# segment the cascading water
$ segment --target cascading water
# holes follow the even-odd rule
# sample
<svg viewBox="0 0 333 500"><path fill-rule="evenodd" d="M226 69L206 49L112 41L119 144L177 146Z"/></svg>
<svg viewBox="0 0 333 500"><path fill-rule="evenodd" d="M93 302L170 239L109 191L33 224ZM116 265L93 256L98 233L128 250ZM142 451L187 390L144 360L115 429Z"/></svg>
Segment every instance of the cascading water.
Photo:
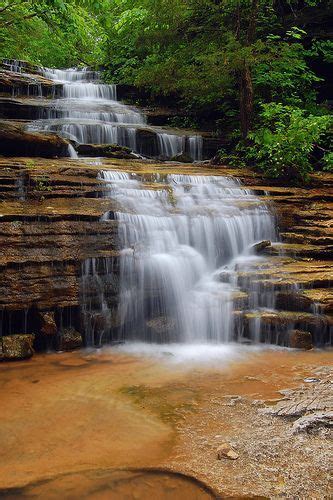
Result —
<svg viewBox="0 0 333 500"><path fill-rule="evenodd" d="M86 317L107 317L103 327L94 331L89 322L89 341L93 343L110 340L140 340L156 342L227 342L235 338L235 304L240 293L235 276L236 269L260 258L252 255L251 246L260 239L276 239L274 219L266 205L258 200L249 190L242 189L237 180L215 176L169 175L165 178L155 177L155 185L146 185L138 175L113 171L101 171L100 178L105 182L108 196L118 203L122 210L104 216L103 220L117 221L121 251L120 258L120 283L118 311L111 311L106 299L110 273L103 274L106 267L113 269L111 260L105 259L102 272L97 270L96 262L89 258L83 269L83 283L95 283L94 311L88 311L90 302L85 300L84 305ZM118 328L111 330L112 315L117 316ZM228 278L221 279L221 273Z"/></svg>
<svg viewBox="0 0 333 500"><path fill-rule="evenodd" d="M117 86L100 83L100 74L85 68L81 69L74 68L66 70L44 68L43 75L58 84L62 84L62 96L47 104L41 112L40 120L35 121L28 126L29 130L49 131L58 133L76 143L83 144L116 144L128 147L135 152L145 154L144 148L140 147L137 136L139 130L148 131L156 137L156 142L151 155L165 159L172 158L185 152L194 161L202 159L202 138L198 136L187 136L169 132L159 128L147 126L146 116L134 108L123 104L117 101Z"/></svg>

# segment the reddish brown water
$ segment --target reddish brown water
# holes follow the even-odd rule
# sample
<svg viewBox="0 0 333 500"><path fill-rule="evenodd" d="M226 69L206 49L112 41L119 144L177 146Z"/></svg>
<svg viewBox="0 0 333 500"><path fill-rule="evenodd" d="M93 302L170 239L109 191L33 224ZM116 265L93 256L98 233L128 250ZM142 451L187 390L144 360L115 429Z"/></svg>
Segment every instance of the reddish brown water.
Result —
<svg viewBox="0 0 333 500"><path fill-rule="evenodd" d="M1 402L0 451L0 488L20 488L32 483L29 490L41 498L107 498L108 487L115 488L113 498L148 498L154 489L159 492L158 498L209 498L209 493L196 484L182 478L159 475L147 479L145 475L130 475L130 480L117 482L108 470L116 468L154 468L164 467L194 476L215 487L216 491L238 491L238 499L244 492L239 477L235 479L235 469L223 468L223 474L212 475L210 460L216 461L214 444L208 461L200 460L201 449L190 446L199 434L224 433L238 435L247 419L252 418L250 412L239 414L237 409L227 408L233 419L217 420L212 405L223 408L224 396L236 394L250 399L269 399L279 397L278 389L295 386L318 366L333 364L331 352L305 352L275 351L246 354L245 358L220 367L217 363L203 366L162 362L160 358L139 357L110 351L89 353L83 352L39 355L28 361L0 365ZM239 468L238 475L246 470L247 464L237 461ZM256 494L256 482L254 477L250 489ZM44 479L52 479L51 483L35 484ZM95 481L98 492L93 489Z"/></svg>

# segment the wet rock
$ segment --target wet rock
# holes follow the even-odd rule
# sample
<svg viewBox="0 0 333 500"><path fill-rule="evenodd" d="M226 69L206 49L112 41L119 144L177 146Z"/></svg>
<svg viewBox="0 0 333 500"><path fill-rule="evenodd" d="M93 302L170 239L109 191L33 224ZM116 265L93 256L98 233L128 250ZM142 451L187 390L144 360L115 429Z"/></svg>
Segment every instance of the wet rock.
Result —
<svg viewBox="0 0 333 500"><path fill-rule="evenodd" d="M333 288L318 288L316 289L302 290L302 297L304 297L310 301L312 309L316 310L322 314L326 314L333 313Z"/></svg>
<svg viewBox="0 0 333 500"><path fill-rule="evenodd" d="M62 330L60 335L58 349L61 350L68 351L80 348L82 347L82 337L80 333L73 328L68 328Z"/></svg>
<svg viewBox="0 0 333 500"><path fill-rule="evenodd" d="M275 304L277 309L287 310L292 311L297 311L312 312L314 303L311 299L307 297L300 293L295 293L293 290L285 292L278 292L276 295L276 302Z"/></svg>
<svg viewBox="0 0 333 500"><path fill-rule="evenodd" d="M68 156L68 149L69 143L64 139L55 134L50 133L28 132L24 130L24 124L16 122L4 121L0 121L0 154L6 156L27 156L34 157L34 156L50 158L55 157Z"/></svg>
<svg viewBox="0 0 333 500"><path fill-rule="evenodd" d="M78 154L85 156L94 157L105 157L110 158L129 159L133 159L138 158L136 154L132 153L130 149L126 147L110 144L99 145L91 144L82 144L77 146L77 150Z"/></svg>
<svg viewBox="0 0 333 500"><path fill-rule="evenodd" d="M55 320L54 316L54 312L49 311L47 312L40 312L39 315L41 322L41 328L40 330L42 334L47 335L56 335L58 330Z"/></svg>
<svg viewBox="0 0 333 500"><path fill-rule="evenodd" d="M207 136L203 135L202 154L204 159L210 159L214 157L220 149L224 147L226 143L225 139L218 137Z"/></svg>
<svg viewBox="0 0 333 500"><path fill-rule="evenodd" d="M17 360L26 359L31 358L34 352L33 347L33 343L35 336L32 334L17 334L13 335L4 336L0 338L0 360L4 361L11 360Z"/></svg>
<svg viewBox="0 0 333 500"><path fill-rule="evenodd" d="M330 335L330 329L333 324L333 320L328 316L321 315L304 312L280 311L257 311L255 312L247 312L242 316L244 329L244 335L251 338L251 333L255 327L259 327L260 341L274 343L279 345L292 346L296 345L296 337L295 334L291 340L289 332L295 330L310 333L315 344L323 344L329 341ZM304 341L304 347L310 343Z"/></svg>
<svg viewBox="0 0 333 500"><path fill-rule="evenodd" d="M10 59L6 58L1 61L0 66L3 69L10 71L24 71L24 73L39 73L41 68L37 65L27 61L14 59Z"/></svg>
<svg viewBox="0 0 333 500"><path fill-rule="evenodd" d="M288 332L289 338L289 343L290 347L295 348L306 350L312 349L313 347L312 340L312 336L310 332L299 330L291 330Z"/></svg>
<svg viewBox="0 0 333 500"><path fill-rule="evenodd" d="M170 120L174 119L175 117L179 118L183 118L183 115L180 114L178 110L162 107L164 108L156 107L150 108L145 106L144 111L147 117L147 121L149 125L160 126L164 126L170 124Z"/></svg>
<svg viewBox="0 0 333 500"><path fill-rule="evenodd" d="M217 458L220 460L224 459L235 460L239 458L239 456L236 452L231 446L231 445L227 443L223 443L218 447L217 452Z"/></svg>
<svg viewBox="0 0 333 500"><path fill-rule="evenodd" d="M320 259L325 257L326 258L332 258L333 252L333 245L317 245L294 243L276 243L268 247L264 250L267 255L279 255L282 253L287 253L296 257L301 257L316 258Z"/></svg>
<svg viewBox="0 0 333 500"><path fill-rule="evenodd" d="M174 161L184 163L191 163L192 161L192 160L189 155L188 155L185 153L181 153L171 158L171 161Z"/></svg>
<svg viewBox="0 0 333 500"><path fill-rule="evenodd" d="M37 99L15 98L0 98L0 119L22 120L35 120L40 119L44 117L45 110L50 104L49 99Z"/></svg>
<svg viewBox="0 0 333 500"><path fill-rule="evenodd" d="M146 129L137 129L136 137L137 143L137 147L139 154L148 157L152 157L157 156L159 151L158 144L158 140L156 132L152 130Z"/></svg>
<svg viewBox="0 0 333 500"><path fill-rule="evenodd" d="M256 243L254 245L253 244L251 248L255 253L259 253L264 249L270 246L271 246L271 241L267 240L263 240L263 241Z"/></svg>
<svg viewBox="0 0 333 500"><path fill-rule="evenodd" d="M61 84L56 84L52 81L38 74L18 73L2 69L0 69L0 93L7 94L12 97L13 95L30 96L38 96L36 95L50 96L54 95L62 86Z"/></svg>

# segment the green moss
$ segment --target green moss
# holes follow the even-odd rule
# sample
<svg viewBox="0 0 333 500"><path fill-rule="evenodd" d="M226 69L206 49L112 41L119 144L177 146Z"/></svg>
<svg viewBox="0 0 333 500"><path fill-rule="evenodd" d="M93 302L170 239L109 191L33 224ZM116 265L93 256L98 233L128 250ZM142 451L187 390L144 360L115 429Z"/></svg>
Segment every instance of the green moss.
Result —
<svg viewBox="0 0 333 500"><path fill-rule="evenodd" d="M163 421L167 423L173 423L180 419L183 413L192 412L196 411L196 407L198 398L198 394L194 391L186 386L180 385L174 385L163 387L150 387L143 385L135 385L131 386L123 386L118 392L131 398L136 405L142 408L147 409L159 417Z"/></svg>

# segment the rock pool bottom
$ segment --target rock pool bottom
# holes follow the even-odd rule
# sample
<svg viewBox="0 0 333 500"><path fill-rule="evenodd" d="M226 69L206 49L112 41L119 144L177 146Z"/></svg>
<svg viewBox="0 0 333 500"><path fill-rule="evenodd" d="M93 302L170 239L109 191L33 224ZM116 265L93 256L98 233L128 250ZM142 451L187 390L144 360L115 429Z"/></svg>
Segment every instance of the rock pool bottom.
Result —
<svg viewBox="0 0 333 500"><path fill-rule="evenodd" d="M158 346L158 352L141 345L94 351L41 355L22 363L7 363L0 366L2 421L0 428L1 455L0 476L0 497L5 498L23 498L34 494L36 498L80 498L106 498L108 489L116 488L114 498L147 498L155 487L161 498L211 498L212 493L200 483L170 473L178 472L201 481L223 497L248 498L253 496L320 497L328 496L330 442L327 428L312 433L291 434L292 421L263 413L262 409L273 407L283 396L277 391L306 384L303 380L310 377L318 380L324 376L332 378L333 362L331 351L254 350L249 347L229 346L213 349L209 347L192 346L190 351L177 346ZM217 460L216 449L224 442L230 443L240 456L237 460ZM128 477L128 481L118 481L119 477ZM151 470L161 471L150 477ZM133 489L128 486L133 479Z"/></svg>

